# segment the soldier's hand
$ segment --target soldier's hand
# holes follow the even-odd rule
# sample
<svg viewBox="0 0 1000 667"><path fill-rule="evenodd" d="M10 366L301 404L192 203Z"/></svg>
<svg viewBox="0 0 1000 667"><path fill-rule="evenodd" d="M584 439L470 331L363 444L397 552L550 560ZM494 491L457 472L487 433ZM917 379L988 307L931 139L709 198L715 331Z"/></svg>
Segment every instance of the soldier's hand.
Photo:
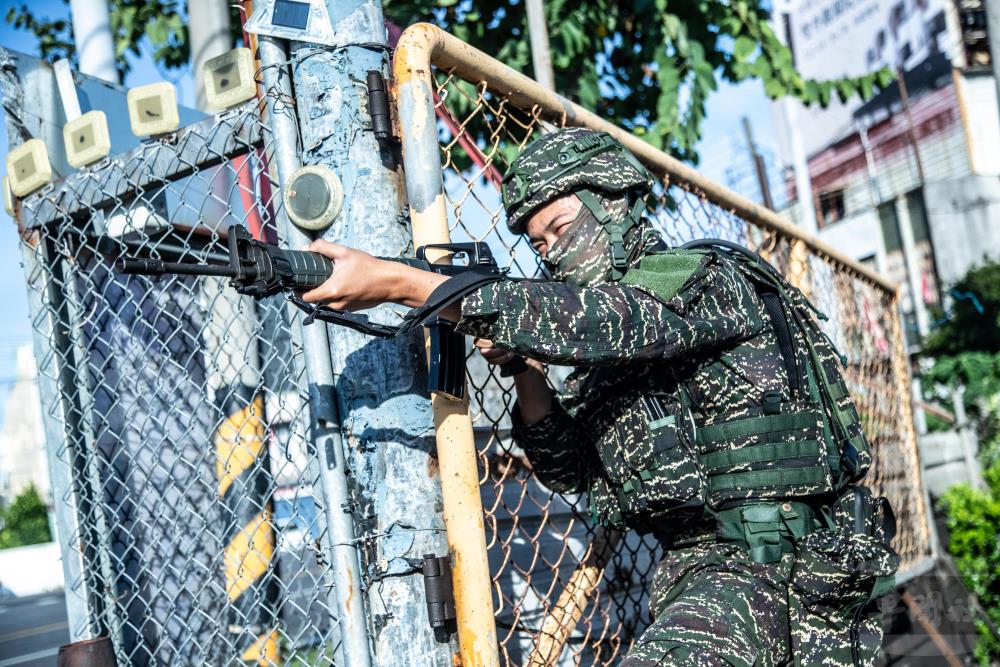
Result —
<svg viewBox="0 0 1000 667"><path fill-rule="evenodd" d="M380 259L360 250L321 240L315 240L306 249L321 254L333 261L333 273L324 283L301 296L306 302L319 302L336 309L349 311L367 309L386 302L394 302L413 307L422 305L430 293L448 277L397 262ZM453 313L451 319L458 319ZM441 313L446 318L448 313Z"/></svg>
<svg viewBox="0 0 1000 667"><path fill-rule="evenodd" d="M486 361L491 364L498 365L502 365L508 363L514 359L517 355L513 352L496 347L492 341L480 338L475 338L474 344Z"/></svg>

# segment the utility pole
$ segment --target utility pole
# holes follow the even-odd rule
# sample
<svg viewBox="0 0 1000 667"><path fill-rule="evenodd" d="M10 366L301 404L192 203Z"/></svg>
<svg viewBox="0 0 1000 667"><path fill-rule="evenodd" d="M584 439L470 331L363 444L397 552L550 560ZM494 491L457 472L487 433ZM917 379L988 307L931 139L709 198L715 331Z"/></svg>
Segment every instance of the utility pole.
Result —
<svg viewBox="0 0 1000 667"><path fill-rule="evenodd" d="M202 74L204 63L208 60L225 52L231 48L229 7L226 0L188 0L188 25L191 59L193 67L197 109L205 110L206 104L204 81Z"/></svg>
<svg viewBox="0 0 1000 667"><path fill-rule="evenodd" d="M752 133L751 125L747 116L743 116L741 120L748 150L753 163L763 204L767 208L773 210L774 207L764 161L762 156L757 149Z"/></svg>
<svg viewBox="0 0 1000 667"><path fill-rule="evenodd" d="M989 45L991 63L996 89L998 104L1000 104L1000 0L983 0L986 15L987 27L987 37Z"/></svg>
<svg viewBox="0 0 1000 667"><path fill-rule="evenodd" d="M816 234L818 227L810 177L808 170L808 160L798 125L801 103L787 96L781 99L780 104L787 129L795 179L799 213L798 223L807 233ZM794 65L794 46L791 36L791 16L787 11L789 4L786 0L780 13L775 12L774 28L775 32L791 51Z"/></svg>
<svg viewBox="0 0 1000 667"><path fill-rule="evenodd" d="M106 0L71 0L71 13L75 43L80 72L114 83L119 82L110 23L110 17Z"/></svg>
<svg viewBox="0 0 1000 667"><path fill-rule="evenodd" d="M363 582L376 665L451 665L455 642L438 643L428 622L423 581L418 564L423 554L447 555L431 408L426 389L425 341L420 332L394 339L375 339L341 327L330 327L329 336L335 386L325 390L335 392L351 494L351 505L362 555ZM320 237L381 256L396 257L412 252L412 235L406 210L401 167L375 138L368 108L367 78L371 70L389 78L389 56L381 4L378 0L325 0L337 44L326 48L300 42L293 43L293 87L304 164L329 166L341 180L346 197L342 213ZM395 317L382 307L372 315L390 321ZM347 636L355 629L342 627Z"/></svg>
<svg viewBox="0 0 1000 667"><path fill-rule="evenodd" d="M533 67L535 78L540 84L551 90L555 90L555 85L547 27L544 10L544 0L526 0L526 8Z"/></svg>

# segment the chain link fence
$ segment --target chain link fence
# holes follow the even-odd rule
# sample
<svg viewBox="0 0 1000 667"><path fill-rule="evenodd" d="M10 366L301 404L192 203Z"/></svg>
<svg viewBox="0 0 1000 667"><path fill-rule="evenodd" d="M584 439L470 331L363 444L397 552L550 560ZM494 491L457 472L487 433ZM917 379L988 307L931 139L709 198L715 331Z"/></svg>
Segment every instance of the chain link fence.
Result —
<svg viewBox="0 0 1000 667"><path fill-rule="evenodd" d="M473 419L480 461L481 485L502 664L517 665L614 664L624 656L649 622L646 590L661 552L655 539L630 533L623 537L591 525L584 497L553 494L532 475L531 463L510 438L510 413L515 397L512 382L471 353L469 361ZM874 448L874 464L866 482L877 493L890 497L900 528L893 544L903 559L901 574L926 563L932 550L908 395L909 379L895 291L779 229L758 220L742 218L677 174L661 169L656 174L662 179L648 205L648 216L670 246L701 238L720 238L743 244L768 258L828 316L822 327L846 358L845 375ZM450 233L453 241L485 241L513 276L536 277L540 266L525 237L508 233L499 194L500 177L513 157L534 138L559 126L583 125L569 109L555 115L530 88L493 77L503 66L471 49L448 45L432 78ZM568 369L549 368L550 384L558 388ZM508 95L491 92L505 87L516 91Z"/></svg>
<svg viewBox="0 0 1000 667"><path fill-rule="evenodd" d="M258 238L273 237L276 200L266 161L272 142L254 101L73 172L66 168L61 145L62 115L35 95L40 88L54 95L55 85L48 66L2 52L4 105L11 147L31 137L44 138L56 171L68 175L21 201L17 217L27 281L60 540L67 574L66 593L73 638L110 635L120 665L333 664L340 637L324 541L327 536L302 347L282 297L258 301L237 295L221 278L127 276L114 271L112 261L123 252L172 261L207 261L225 254L228 226L244 225Z"/></svg>
<svg viewBox="0 0 1000 667"><path fill-rule="evenodd" d="M110 260L125 251L168 260L208 260L224 251L227 226L243 224L261 239L273 235L276 201L266 159L273 142L254 102L249 103L68 175L21 202L18 215L63 553L73 637L109 633L122 664L334 664L339 640L319 474L302 347L284 301L240 298L217 278L123 276L114 272ZM649 621L646 588L661 553L654 539L632 533L622 536L592 527L583 497L554 495L532 476L531 463L509 438L513 385L476 355L469 355L470 385L501 661L509 665L614 664L624 656ZM895 544L907 570L931 553L907 390L908 374L894 292L776 227L739 217L675 174L660 170L661 181L647 213L670 244L711 236L741 242L768 257L830 317L823 326L847 359L847 377L876 452L869 485L892 500L901 525ZM499 263L518 276L535 276L539 264L525 239L507 233L497 189L500 174L519 149L554 125L538 106L491 93L489 75L462 78L445 69L436 71L437 123L452 239L488 241ZM11 56L0 64L10 145L43 136L53 154L64 120L52 111L36 111ZM552 368L549 379L558 387L566 369Z"/></svg>

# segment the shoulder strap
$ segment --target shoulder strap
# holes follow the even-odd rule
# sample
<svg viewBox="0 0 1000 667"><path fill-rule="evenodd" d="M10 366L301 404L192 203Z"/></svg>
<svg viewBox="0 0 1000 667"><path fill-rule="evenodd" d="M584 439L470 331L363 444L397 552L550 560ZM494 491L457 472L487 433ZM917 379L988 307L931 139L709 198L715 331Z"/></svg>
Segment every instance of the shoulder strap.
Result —
<svg viewBox="0 0 1000 667"><path fill-rule="evenodd" d="M749 271L741 271L754 287L764 306L777 340L782 361L789 379L789 386L793 395L800 395L804 388L803 375L796 358L791 327L784 307L783 278L776 268L755 252L741 245L722 239L699 239L683 245L682 249L720 249L735 260L741 268L749 268Z"/></svg>

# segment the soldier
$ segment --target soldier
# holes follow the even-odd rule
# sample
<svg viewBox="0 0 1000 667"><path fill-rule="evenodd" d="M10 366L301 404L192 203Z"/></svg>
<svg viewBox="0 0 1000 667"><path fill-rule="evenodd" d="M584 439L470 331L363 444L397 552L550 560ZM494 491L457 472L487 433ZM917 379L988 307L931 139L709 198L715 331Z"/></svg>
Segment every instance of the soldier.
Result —
<svg viewBox="0 0 1000 667"><path fill-rule="evenodd" d="M510 230L527 236L549 271L549 281L501 280L477 289L443 311L493 364L518 363L512 436L530 458L539 479L557 493L587 492L593 520L606 527L654 534L667 550L651 585L652 622L622 665L873 665L882 636L877 599L892 587L897 557L888 545L893 528L887 503L856 484L870 465L870 449L840 371L838 355L817 326L807 300L757 257L721 242L668 251L642 215L654 180L637 159L608 134L569 128L545 135L524 149L503 179L503 200ZM321 241L309 247L336 260L333 277L304 298L346 310L392 301L413 307L447 298L447 278ZM560 395L553 395L545 381L541 363L575 366Z"/></svg>

